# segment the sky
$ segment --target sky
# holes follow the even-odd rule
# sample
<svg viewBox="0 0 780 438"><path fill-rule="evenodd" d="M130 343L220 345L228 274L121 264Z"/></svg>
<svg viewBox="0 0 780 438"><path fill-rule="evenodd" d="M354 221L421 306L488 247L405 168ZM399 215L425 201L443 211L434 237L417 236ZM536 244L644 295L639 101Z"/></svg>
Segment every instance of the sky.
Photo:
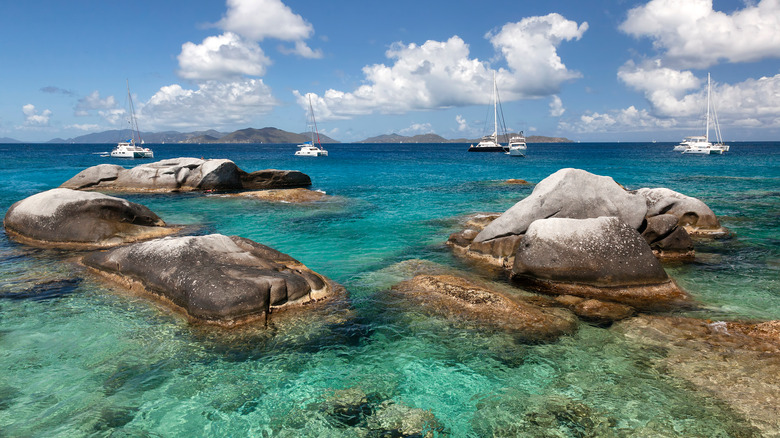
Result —
<svg viewBox="0 0 780 438"><path fill-rule="evenodd" d="M707 73L711 73L713 104L726 141L780 141L780 0L489 0L396 0L389 2L358 0L136 0L129 2L90 0L0 0L0 136L33 143L127 127L127 83L142 132L219 130L226 133L245 128L274 127L293 132L307 132L307 113L310 100L320 132L344 143L392 133L407 135L434 133L447 138L476 138L492 132L491 92L495 75L507 128L530 135L561 136L577 141L679 141L684 135L703 135L706 111Z"/></svg>

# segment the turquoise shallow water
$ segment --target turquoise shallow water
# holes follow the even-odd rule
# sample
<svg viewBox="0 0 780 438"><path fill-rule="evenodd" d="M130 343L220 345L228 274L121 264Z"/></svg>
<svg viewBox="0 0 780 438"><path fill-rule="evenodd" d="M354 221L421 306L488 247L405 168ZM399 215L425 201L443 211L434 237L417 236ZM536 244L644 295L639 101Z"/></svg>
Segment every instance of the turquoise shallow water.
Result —
<svg viewBox="0 0 780 438"><path fill-rule="evenodd" d="M293 158L294 145L153 145L157 159L185 156L232 159L247 172L267 168L296 169L311 175L315 188L337 197L331 201L306 205L276 204L254 200L195 195L133 195L126 198L147 205L167 222L191 225L195 233L237 234L274 247L345 286L351 311L341 309L313 322L298 317L265 330L245 329L228 333L195 327L157 305L101 284L73 264L69 253L21 247L0 234L0 436L394 436L388 425L376 425L376 413L389 406L428 411L439 421L435 436L600 436L605 431L626 436L738 436L744 422L722 404L692 390L689 385L646 365L663 352L645 350L607 329L582 325L577 334L549 344L527 346L509 335L451 323L398 305L385 293L393 284L411 277L419 265L431 263L468 271L470 266L452 256L444 243L468 213L503 211L530 193L533 187L501 184L505 179L520 178L534 183L563 167L575 167L611 177L629 188L666 187L704 200L734 234L726 239L697 242L696 262L666 265L667 272L703 305L687 315L709 319L780 320L780 143L735 143L725 156L690 157L671 152L671 143L530 145L527 158L465 152L466 145L330 145L327 159ZM110 161L94 153L110 149L108 145L0 145L0 205L4 212L13 202L56 186L88 166ZM334 414L335 399L344 400L347 393L364 395L367 405L355 421Z"/></svg>

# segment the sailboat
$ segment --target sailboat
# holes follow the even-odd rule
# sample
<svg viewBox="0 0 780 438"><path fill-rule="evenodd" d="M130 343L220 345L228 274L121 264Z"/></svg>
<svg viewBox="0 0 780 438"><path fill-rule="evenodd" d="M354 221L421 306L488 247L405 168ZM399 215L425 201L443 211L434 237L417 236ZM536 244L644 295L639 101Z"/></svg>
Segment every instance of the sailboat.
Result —
<svg viewBox="0 0 780 438"><path fill-rule="evenodd" d="M309 97L309 108L310 120L309 127L311 130L311 140L297 146L299 149L293 154L296 156L312 156L310 157L328 156L328 151L323 148L320 140L310 96ZM316 146L315 143L315 133L316 135Z"/></svg>
<svg viewBox="0 0 780 438"><path fill-rule="evenodd" d="M134 111L134 108L129 86L129 80L127 80L127 96L129 104L129 121L131 134L131 138L126 141L120 141L114 149L110 153L110 157L115 158L154 158L153 150L140 146L136 144L135 139L137 136L139 144L143 144Z"/></svg>
<svg viewBox="0 0 780 438"><path fill-rule="evenodd" d="M673 151L682 151L683 154L722 154L729 150L729 146L723 143L716 112L711 97L711 80L709 72L708 74L707 97L707 107L705 129L705 136L693 136L685 137L681 143L673 148ZM709 141L709 131L711 118L713 120L717 143L714 144ZM710 117L711 111L712 108L712 118Z"/></svg>
<svg viewBox="0 0 780 438"><path fill-rule="evenodd" d="M508 150L508 147L502 145L499 140L499 116L499 110L500 106L496 81L496 76L494 71L493 80L493 89L492 98L494 113L494 129L492 134L483 136L477 145L470 145L468 152L503 152ZM506 128L503 122L503 111L501 111L502 121L501 127L503 128L503 135L506 139Z"/></svg>

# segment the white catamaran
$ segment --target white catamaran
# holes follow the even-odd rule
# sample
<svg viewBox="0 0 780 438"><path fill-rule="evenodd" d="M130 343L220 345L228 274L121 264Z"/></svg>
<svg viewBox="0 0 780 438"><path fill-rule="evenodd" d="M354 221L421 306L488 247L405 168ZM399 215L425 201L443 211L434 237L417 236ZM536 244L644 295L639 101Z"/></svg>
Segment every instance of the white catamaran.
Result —
<svg viewBox="0 0 780 438"><path fill-rule="evenodd" d="M501 152L508 151L508 146L501 145L499 138L499 128L502 128L502 135L506 140L506 127L503 118L503 109L499 113L500 103L498 95L495 72L494 71L493 84L493 89L492 98L494 113L494 129L492 134L482 137L477 145L471 145L468 150L470 152ZM501 117L501 124L499 124L499 114Z"/></svg>
<svg viewBox="0 0 780 438"><path fill-rule="evenodd" d="M139 144L143 144L134 111L134 108L130 91L128 79L127 84L127 96L129 104L129 121L131 134L131 138L126 141L120 141L114 149L110 153L110 157L115 158L153 158L154 155L151 149L137 145L135 139L137 136Z"/></svg>
<svg viewBox="0 0 780 438"><path fill-rule="evenodd" d="M673 148L673 151L680 151L684 154L722 154L729 150L729 146L723 143L717 116L714 105L712 104L711 91L711 80L709 72L708 74L707 97L707 107L705 127L705 136L693 136L685 137L681 143ZM709 131L711 119L714 123L714 131L718 142L713 144L709 140Z"/></svg>
<svg viewBox="0 0 780 438"><path fill-rule="evenodd" d="M298 150L293 154L296 156L309 156L311 157L328 156L328 151L323 148L320 140L310 96L309 97L309 113L310 117L309 126L311 130L311 140L298 145ZM315 133L316 135L316 146L315 143Z"/></svg>

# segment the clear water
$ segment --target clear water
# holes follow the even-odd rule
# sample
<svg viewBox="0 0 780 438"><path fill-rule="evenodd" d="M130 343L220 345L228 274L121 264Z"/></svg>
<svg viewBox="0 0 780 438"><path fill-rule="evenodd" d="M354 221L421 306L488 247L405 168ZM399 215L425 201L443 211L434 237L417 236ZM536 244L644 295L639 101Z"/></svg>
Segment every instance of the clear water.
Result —
<svg viewBox="0 0 780 438"><path fill-rule="evenodd" d="M725 156L692 157L671 152L671 143L531 145L526 159L487 153L467 153L465 145L329 145L329 158L296 158L294 145L153 145L157 159L184 156L231 159L247 171L269 168L298 169L310 175L316 188L336 197L326 202L298 205L196 195L133 195L126 198L147 205L167 222L191 225L194 233L215 232L240 235L279 249L345 286L349 293L349 309L324 310L320 316L291 318L266 330L250 328L228 332L196 327L158 305L101 284L72 262L72 253L23 247L0 235L0 436L394 436L390 431L367 427L368 415L351 422L333 414L335 402L346 390L365 395L371 413L388 403L433 414L439 423L436 436L743 436L745 422L725 406L647 364L664 352L648 351L609 330L582 324L577 334L549 344L526 345L509 335L446 322L393 301L385 291L426 263L468 271L470 267L452 256L444 243L466 214L505 210L531 192L532 186L504 185L502 181L517 177L534 183L565 166L610 176L628 188L667 187L704 200L734 233L727 239L697 242L696 262L665 266L670 275L703 305L687 315L709 319L780 320L780 143L735 143ZM0 206L4 212L13 202L56 186L88 166L112 161L93 153L111 149L106 145L0 145Z"/></svg>

